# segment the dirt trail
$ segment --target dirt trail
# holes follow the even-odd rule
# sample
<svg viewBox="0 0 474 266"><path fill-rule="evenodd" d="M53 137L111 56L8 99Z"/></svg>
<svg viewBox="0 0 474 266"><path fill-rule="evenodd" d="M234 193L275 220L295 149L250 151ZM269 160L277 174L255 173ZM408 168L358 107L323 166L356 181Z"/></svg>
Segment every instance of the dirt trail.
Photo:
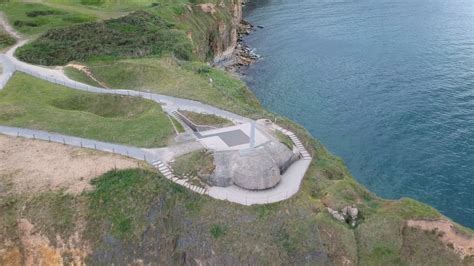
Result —
<svg viewBox="0 0 474 266"><path fill-rule="evenodd" d="M411 227L419 228L426 231L437 231L440 237L441 241L447 245L452 246L457 254L463 259L469 256L474 256L474 238L464 235L456 230L454 226L450 221L444 220L436 220L432 221L424 220L408 220L407 225Z"/></svg>
<svg viewBox="0 0 474 266"><path fill-rule="evenodd" d="M22 36L12 28L5 16L3 12L0 12L0 25L4 30L15 38L19 40L22 39Z"/></svg>
<svg viewBox="0 0 474 266"><path fill-rule="evenodd" d="M31 193L48 190L65 189L66 193L77 194L91 187L89 183L91 179L107 172L115 168L117 169L134 168L142 163L129 158L116 155L52 143L45 141L33 140L11 137L0 135L0 184L10 184L12 187L8 190L15 193L21 193L26 192Z"/></svg>
<svg viewBox="0 0 474 266"><path fill-rule="evenodd" d="M95 78L91 71L87 66L78 64L76 63L70 63L65 67L71 67L80 71L85 74L85 75L104 88L109 88L106 84L102 82Z"/></svg>

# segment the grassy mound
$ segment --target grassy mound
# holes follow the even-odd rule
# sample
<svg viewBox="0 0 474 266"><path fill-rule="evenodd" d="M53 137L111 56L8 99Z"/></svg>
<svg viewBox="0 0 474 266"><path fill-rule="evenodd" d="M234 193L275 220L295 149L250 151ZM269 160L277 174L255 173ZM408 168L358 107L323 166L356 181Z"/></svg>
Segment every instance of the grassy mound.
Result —
<svg viewBox="0 0 474 266"><path fill-rule="evenodd" d="M166 53L170 53L181 59L190 59L192 54L192 45L183 33L172 29L172 27L156 16L143 11L138 11L126 16L101 22L76 25L65 28L50 30L36 40L18 49L17 54L18 58L24 61L36 64L49 65L62 65L73 60L82 60L95 57L103 57L112 58L131 57L158 56Z"/></svg>
<svg viewBox="0 0 474 266"><path fill-rule="evenodd" d="M49 83L24 74L15 74L8 84L0 93L0 124L5 125L38 129L104 141L127 144L144 147L154 147L167 145L170 139L174 134L174 130L167 115L162 111L159 105L151 101L135 98L111 95L100 95L76 91L62 86Z"/></svg>

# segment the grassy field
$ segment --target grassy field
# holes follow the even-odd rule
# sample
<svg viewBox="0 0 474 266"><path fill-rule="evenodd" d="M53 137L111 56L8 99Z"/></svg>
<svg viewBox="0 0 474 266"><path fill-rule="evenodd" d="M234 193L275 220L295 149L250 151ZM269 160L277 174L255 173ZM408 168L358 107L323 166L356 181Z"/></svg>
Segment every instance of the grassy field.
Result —
<svg viewBox="0 0 474 266"><path fill-rule="evenodd" d="M70 25L96 20L95 16L78 13L73 10L66 11L39 3L22 3L14 1L16 2L10 2L0 3L0 10L5 13L11 25L18 31L27 35L35 35L46 31L53 28L64 27Z"/></svg>
<svg viewBox="0 0 474 266"><path fill-rule="evenodd" d="M211 68L205 64L197 62L185 62L170 57L158 58L132 59L112 61L91 61L86 63L95 78L115 89L128 89L159 93L172 96L195 100L241 114L246 115L253 115L257 113L261 113L263 109L258 102L255 97L241 80L232 77L223 71ZM79 80L89 79L82 73L83 77L78 77L74 75L70 75L71 78Z"/></svg>
<svg viewBox="0 0 474 266"><path fill-rule="evenodd" d="M64 70L65 75L74 80L78 81L82 83L88 84L92 86L101 87L97 82L90 78L81 71L75 68L68 66L70 67L64 67L63 72Z"/></svg>
<svg viewBox="0 0 474 266"><path fill-rule="evenodd" d="M194 152L178 157L172 165L174 172L179 176L183 176L187 175L193 177L199 177L205 175L210 175L214 170L214 158L212 152L207 151L203 150Z"/></svg>
<svg viewBox="0 0 474 266"><path fill-rule="evenodd" d="M166 146L174 135L174 130L167 116L155 102L137 98L109 95L100 95L76 91L40 80L24 74L15 74L8 84L0 93L0 124L44 130L76 136L117 143L128 144L143 147L155 147Z"/></svg>

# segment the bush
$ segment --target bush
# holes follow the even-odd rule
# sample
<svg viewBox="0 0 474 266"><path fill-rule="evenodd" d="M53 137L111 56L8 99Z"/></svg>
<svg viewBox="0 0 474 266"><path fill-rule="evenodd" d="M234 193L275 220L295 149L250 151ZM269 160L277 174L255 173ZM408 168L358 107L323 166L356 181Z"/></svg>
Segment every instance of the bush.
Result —
<svg viewBox="0 0 474 266"><path fill-rule="evenodd" d="M37 27L40 25L36 22L26 21L17 20L13 22L14 26L21 27L27 26L30 27Z"/></svg>
<svg viewBox="0 0 474 266"><path fill-rule="evenodd" d="M166 53L171 53L180 59L189 60L192 55L192 45L183 32L178 31L172 28L159 17L143 11L138 11L123 17L95 23L88 23L50 30L33 42L18 49L17 55L21 60L35 64L52 65L62 65L74 60L83 60L95 57L122 58L129 57L159 56Z"/></svg>
<svg viewBox="0 0 474 266"><path fill-rule="evenodd" d="M56 10L34 10L32 11L26 12L26 15L29 17L48 16L46 15L57 15L61 14L61 12Z"/></svg>
<svg viewBox="0 0 474 266"><path fill-rule="evenodd" d="M225 235L227 229L217 224L213 224L212 226L211 224L210 232L213 238L216 239L217 239Z"/></svg>
<svg viewBox="0 0 474 266"><path fill-rule="evenodd" d="M2 47L6 47L15 44L16 40L11 36L9 34L2 32L0 32L0 48Z"/></svg>
<svg viewBox="0 0 474 266"><path fill-rule="evenodd" d="M102 0L80 0L81 4L86 5L90 5L99 6L103 4L105 2Z"/></svg>

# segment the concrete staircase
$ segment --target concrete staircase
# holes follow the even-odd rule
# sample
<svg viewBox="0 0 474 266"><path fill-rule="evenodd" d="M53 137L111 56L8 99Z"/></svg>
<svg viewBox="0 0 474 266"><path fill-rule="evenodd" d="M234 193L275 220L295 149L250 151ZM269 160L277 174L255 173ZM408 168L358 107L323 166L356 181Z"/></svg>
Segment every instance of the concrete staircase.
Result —
<svg viewBox="0 0 474 266"><path fill-rule="evenodd" d="M175 183L187 188L193 191L202 195L207 194L208 194L207 188L191 184L184 179L178 177L174 175L172 169L166 164L159 160L155 160L152 164L156 169L168 179Z"/></svg>
<svg viewBox="0 0 474 266"><path fill-rule="evenodd" d="M274 128L279 131L288 136L292 141L297 148L301 155L303 160L312 160L312 158L308 151L306 149L298 138L294 133L279 126L275 124L274 123Z"/></svg>

